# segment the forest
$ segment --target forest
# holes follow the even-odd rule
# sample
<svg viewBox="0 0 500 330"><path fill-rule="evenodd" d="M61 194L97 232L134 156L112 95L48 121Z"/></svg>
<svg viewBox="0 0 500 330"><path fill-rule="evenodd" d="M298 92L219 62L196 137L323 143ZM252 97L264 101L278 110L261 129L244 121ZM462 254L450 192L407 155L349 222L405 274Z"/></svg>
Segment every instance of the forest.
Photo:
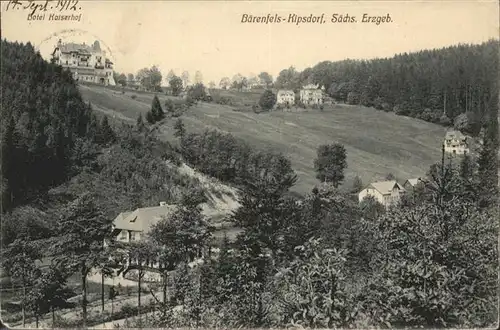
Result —
<svg viewBox="0 0 500 330"><path fill-rule="evenodd" d="M318 146L314 165L318 173L318 184L305 196L298 197L288 193L296 182L295 172L285 155L258 151L229 134L212 131L192 133L185 128L182 119L162 110L159 102L153 100L151 113L161 114L153 124L138 118L136 125L110 123L105 116L97 117L89 104L83 103L71 75L57 66L43 61L32 46L2 41L2 105L2 141L3 197L6 201L2 216L2 267L21 291L21 312L4 321L25 323L27 319L39 320L52 313L52 327L85 327L121 317L137 316L126 327L276 327L299 326L314 328L351 327L491 327L497 318L498 148L498 120L482 122L479 130L482 143L478 154L452 159L443 157L430 167L422 185L406 194L399 205L387 209L370 197L358 203L359 183L348 193L336 188L344 178L347 154L344 147L334 141ZM210 176L238 187L240 207L225 220L242 229L235 239L224 238L214 247L214 227L201 211L205 191L197 180L180 174L175 167L183 162ZM109 275L119 261L129 257L138 275L137 306L120 309L115 315L104 315L105 300L116 298L111 290L108 299L102 285L102 316L89 313L87 276L96 270ZM177 206L176 211L153 226L145 240L122 245L110 238L112 219L120 212L142 206L157 205L160 200ZM154 301L141 300L141 279L151 259L159 260L160 288L149 288ZM76 274L80 283L81 300L72 308L82 312L72 320L57 319L54 314L68 307L72 293L67 282ZM175 131L178 140L171 143L158 140L154 129L167 120L176 120ZM480 98L490 119L498 117L498 102L489 101L491 88L484 83ZM48 256L52 261L48 267L40 267L38 261Z"/></svg>
<svg viewBox="0 0 500 330"><path fill-rule="evenodd" d="M460 129L469 134L477 135L482 125L490 119L489 110L497 104L499 57L497 39L478 45L462 44L445 48L398 54L391 58L364 60L323 61L298 73L293 67L281 71L276 81L276 87L298 89L304 84L313 83L324 87L329 96L338 101L354 105L362 105L447 126L457 123Z"/></svg>

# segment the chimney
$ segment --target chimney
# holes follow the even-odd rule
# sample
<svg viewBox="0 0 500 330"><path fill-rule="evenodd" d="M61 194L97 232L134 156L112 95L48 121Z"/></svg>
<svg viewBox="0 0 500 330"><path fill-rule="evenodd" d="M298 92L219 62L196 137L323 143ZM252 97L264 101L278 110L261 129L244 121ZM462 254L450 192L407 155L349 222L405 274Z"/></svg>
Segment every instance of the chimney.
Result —
<svg viewBox="0 0 500 330"><path fill-rule="evenodd" d="M162 201L160 202L160 206L166 206L166 202Z"/></svg>

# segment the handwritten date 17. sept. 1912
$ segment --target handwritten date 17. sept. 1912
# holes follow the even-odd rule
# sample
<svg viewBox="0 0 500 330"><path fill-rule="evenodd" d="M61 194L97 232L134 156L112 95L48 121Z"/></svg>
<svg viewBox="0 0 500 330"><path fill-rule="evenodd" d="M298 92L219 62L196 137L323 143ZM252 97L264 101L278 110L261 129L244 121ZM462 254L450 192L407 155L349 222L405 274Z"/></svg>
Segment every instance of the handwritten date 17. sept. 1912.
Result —
<svg viewBox="0 0 500 330"><path fill-rule="evenodd" d="M63 11L78 11L82 9L79 5L79 0L42 0L44 1L30 0L23 1L19 0L10 0L7 4L5 10L20 10L29 11L29 15L32 15L45 12L54 10Z"/></svg>

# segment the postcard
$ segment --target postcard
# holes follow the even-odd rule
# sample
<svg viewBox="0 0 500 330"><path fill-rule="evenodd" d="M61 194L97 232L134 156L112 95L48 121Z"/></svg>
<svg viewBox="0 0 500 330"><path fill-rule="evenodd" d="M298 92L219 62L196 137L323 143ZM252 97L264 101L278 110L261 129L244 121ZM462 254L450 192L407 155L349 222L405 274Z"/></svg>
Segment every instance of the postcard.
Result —
<svg viewBox="0 0 500 330"><path fill-rule="evenodd" d="M499 1L144 1L12 0L1 2L1 210L0 317L3 328L398 328L497 328L499 315L499 123Z"/></svg>

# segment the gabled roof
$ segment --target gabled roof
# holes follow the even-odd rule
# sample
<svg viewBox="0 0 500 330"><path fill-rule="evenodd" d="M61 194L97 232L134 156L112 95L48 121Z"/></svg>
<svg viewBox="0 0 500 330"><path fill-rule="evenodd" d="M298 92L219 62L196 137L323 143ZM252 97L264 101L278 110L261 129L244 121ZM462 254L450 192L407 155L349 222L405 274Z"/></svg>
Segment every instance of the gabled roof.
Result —
<svg viewBox="0 0 500 330"><path fill-rule="evenodd" d="M279 95L288 94L296 94L291 90L279 90L277 94L279 97Z"/></svg>
<svg viewBox="0 0 500 330"><path fill-rule="evenodd" d="M139 208L132 212L123 212L118 215L113 222L114 228L117 229L145 232L148 232L151 227L155 224L159 222L163 217L167 217L171 215L176 209L176 205L166 205L162 206L150 207L143 208Z"/></svg>
<svg viewBox="0 0 500 330"><path fill-rule="evenodd" d="M394 180L390 180L392 181L383 181L371 183L367 188L372 188L378 191L382 194L384 195L386 194L390 194L394 188L395 187L396 187L400 190L405 190L401 185Z"/></svg>
<svg viewBox="0 0 500 330"><path fill-rule="evenodd" d="M90 54L91 50L91 48L87 45L83 44L71 43L67 43L65 44L61 44L59 47L61 51L61 52L66 53L75 52L82 53L86 53Z"/></svg>
<svg viewBox="0 0 500 330"><path fill-rule="evenodd" d="M465 134L464 136L460 131L447 131L445 137L445 139L452 139L465 140L466 138Z"/></svg>
<svg viewBox="0 0 500 330"><path fill-rule="evenodd" d="M319 85L313 84L308 84L304 86L301 88L304 90L320 90L319 87Z"/></svg>
<svg viewBox="0 0 500 330"><path fill-rule="evenodd" d="M59 44L58 47L62 53L66 53L77 52L81 54L90 54L95 52L99 52L101 51L100 46L98 41L95 41L93 45L88 45L84 43L83 44L73 43L69 43Z"/></svg>
<svg viewBox="0 0 500 330"><path fill-rule="evenodd" d="M405 181L404 185L406 185L407 181L411 186L414 186L418 184L418 183L422 181L420 178L411 178L413 179L409 179Z"/></svg>

